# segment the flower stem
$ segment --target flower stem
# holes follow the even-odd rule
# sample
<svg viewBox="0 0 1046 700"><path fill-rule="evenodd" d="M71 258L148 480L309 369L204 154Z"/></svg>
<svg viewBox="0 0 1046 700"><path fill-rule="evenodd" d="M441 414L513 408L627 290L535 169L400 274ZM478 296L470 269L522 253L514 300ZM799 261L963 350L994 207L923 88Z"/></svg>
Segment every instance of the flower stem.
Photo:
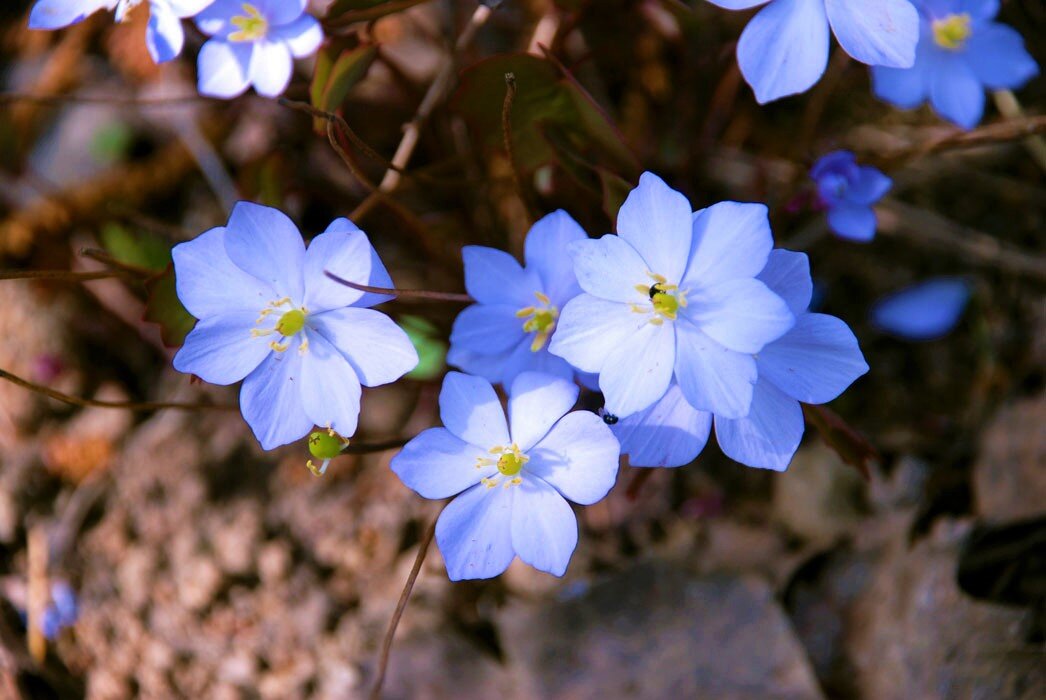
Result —
<svg viewBox="0 0 1046 700"><path fill-rule="evenodd" d="M371 286L361 284L344 279L329 271L323 273L335 282L354 289L365 292L408 299L414 299L430 301L444 301L462 303L470 303L474 301L470 295L466 294L420 290L404 290Z"/></svg>

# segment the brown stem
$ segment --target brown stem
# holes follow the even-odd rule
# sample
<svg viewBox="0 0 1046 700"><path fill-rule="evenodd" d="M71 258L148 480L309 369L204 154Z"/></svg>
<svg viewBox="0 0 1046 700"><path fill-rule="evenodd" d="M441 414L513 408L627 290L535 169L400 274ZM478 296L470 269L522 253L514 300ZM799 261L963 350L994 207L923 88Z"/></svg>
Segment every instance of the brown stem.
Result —
<svg viewBox="0 0 1046 700"><path fill-rule="evenodd" d="M102 250L88 248L84 248L79 251L82 256L90 258L117 270L121 270L130 274L142 277L151 277L161 273L163 271L150 269L122 261Z"/></svg>
<svg viewBox="0 0 1046 700"><path fill-rule="evenodd" d="M0 280L30 279L78 282L129 276L128 272L123 270L107 270L79 272L60 270L0 270Z"/></svg>
<svg viewBox="0 0 1046 700"><path fill-rule="evenodd" d="M327 277L340 284L360 291L408 299L415 299L431 301L445 301L461 303L473 303L473 299L470 295L466 294L420 290L406 290L378 287L356 283L342 278L329 271L323 272Z"/></svg>
<svg viewBox="0 0 1046 700"><path fill-rule="evenodd" d="M368 454L400 448L408 442L408 439L402 438L398 438L376 443L356 443L352 442L341 450L341 454Z"/></svg>
<svg viewBox="0 0 1046 700"><path fill-rule="evenodd" d="M46 95L26 93L7 92L0 94L0 104L20 102L26 102L41 105L48 105L59 106L71 103L79 104L116 105L147 107L165 107L211 101L210 99L199 95L165 98L139 98L115 96Z"/></svg>
<svg viewBox="0 0 1046 700"><path fill-rule="evenodd" d="M433 518L422 538L414 563L389 624L382 646L378 669L378 673L370 694L370 700L379 700L385 678L395 632L408 602L411 593L435 533L437 518Z"/></svg>

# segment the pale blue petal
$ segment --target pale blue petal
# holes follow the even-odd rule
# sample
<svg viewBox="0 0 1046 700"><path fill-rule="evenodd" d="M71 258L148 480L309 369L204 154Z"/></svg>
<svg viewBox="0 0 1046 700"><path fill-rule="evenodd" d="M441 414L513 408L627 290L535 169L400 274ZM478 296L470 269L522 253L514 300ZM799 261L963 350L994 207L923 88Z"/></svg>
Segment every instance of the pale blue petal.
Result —
<svg viewBox="0 0 1046 700"><path fill-rule="evenodd" d="M872 68L872 75L873 91L877 97L902 109L912 109L918 106L929 97L929 77L925 65L919 58L913 68L907 69L900 69L877 67Z"/></svg>
<svg viewBox="0 0 1046 700"><path fill-rule="evenodd" d="M512 547L521 560L538 570L558 576L564 575L578 540L577 522L571 507L555 489L540 479L525 477L522 483L512 488L515 492L511 520L511 531Z"/></svg>
<svg viewBox="0 0 1046 700"><path fill-rule="evenodd" d="M795 319L784 300L775 294L762 282L756 279L733 279L702 289L699 295L691 297L689 305L681 314L690 320L704 333L729 350L748 353L756 353L768 343L779 338L794 325Z"/></svg>
<svg viewBox="0 0 1046 700"><path fill-rule="evenodd" d="M575 241L586 240L587 235L577 222L564 210L558 210L540 219L534 224L527 235L525 242L525 261L528 269L533 270L539 277L544 291L552 300L555 305L561 306L581 291L575 276L572 259L567 251L569 245Z"/></svg>
<svg viewBox="0 0 1046 700"><path fill-rule="evenodd" d="M569 380L573 380L575 372L572 366L563 359L549 353L547 347L537 352L531 350L531 340L528 338L518 344L516 348L509 353L505 360L499 380L506 386L510 386L517 376L524 372L538 372Z"/></svg>
<svg viewBox="0 0 1046 700"><path fill-rule="evenodd" d="M611 429L620 442L622 453L627 454L629 463L632 467L679 467L693 462L706 445L712 423L712 413L696 410L688 404L678 384L673 383L663 398L649 408L620 420Z"/></svg>
<svg viewBox="0 0 1046 700"><path fill-rule="evenodd" d="M223 314L210 316L198 322L195 327L186 337L183 345L175 356L173 362L175 369L184 373L196 375L208 383L220 385L229 385L241 380L257 367L271 351L264 339L251 337L251 330L255 327L256 311L230 311Z"/></svg>
<svg viewBox="0 0 1046 700"><path fill-rule="evenodd" d="M281 296L288 297L296 304L300 304L303 297L303 268L305 256L305 246L300 233L292 221L283 213L277 209L248 202L239 202L235 206L226 227L225 240L226 251L230 259L243 270L271 285Z"/></svg>
<svg viewBox="0 0 1046 700"><path fill-rule="evenodd" d="M677 283L682 277L690 250L692 237L691 206L686 197L671 188L659 176L646 171L640 178L639 185L631 191L617 214L617 232L622 239L628 242L646 263L648 271L665 277L672 283Z"/></svg>
<svg viewBox="0 0 1046 700"><path fill-rule="evenodd" d="M758 102L762 104L790 95L805 92L819 80L826 68L829 48L829 26L825 11L824 0L773 0L752 19L743 31L737 50L738 63L745 78L754 91Z"/></svg>
<svg viewBox="0 0 1046 700"><path fill-rule="evenodd" d="M600 374L599 385L605 397L607 411L622 418L648 407L661 398L668 389L676 362L675 333L673 326L678 323L667 322L661 326L647 323L625 338L610 353Z"/></svg>
<svg viewBox="0 0 1046 700"><path fill-rule="evenodd" d="M198 90L201 95L226 99L230 99L239 95L246 91L250 83L249 76L249 68L251 57L251 47L245 44L235 44L217 39L212 39L203 44L198 57Z"/></svg>
<svg viewBox="0 0 1046 700"><path fill-rule="evenodd" d="M282 43L286 45L294 58L304 58L310 56L317 51L324 39L323 29L319 22L309 14L303 14L296 20L288 24L272 27L269 36L270 40Z"/></svg>
<svg viewBox="0 0 1046 700"><path fill-rule="evenodd" d="M523 319L516 316L517 307L498 304L475 304L464 309L454 321L450 341L452 346L457 346L479 355L502 355L513 349L524 340Z"/></svg>
<svg viewBox="0 0 1046 700"><path fill-rule="evenodd" d="M193 19L199 29L204 33L210 36L214 36L225 40L229 34L239 29L229 21L232 17L242 15L242 0L216 0L195 15Z"/></svg>
<svg viewBox="0 0 1046 700"><path fill-rule="evenodd" d="M1017 89L1039 73L1039 69L1034 59L1025 48L1023 39L1017 31L1006 25L991 23L976 28L967 43L966 50L969 57L968 63L977 77L985 87L993 90L1004 89Z"/></svg>
<svg viewBox="0 0 1046 700"><path fill-rule="evenodd" d="M872 310L872 321L880 329L910 340L931 340L944 336L954 328L960 319L971 294L971 286L966 280L953 278L938 278L906 288L879 301Z"/></svg>
<svg viewBox="0 0 1046 700"><path fill-rule="evenodd" d="M79 22L100 9L112 9L115 5L115 0L39 0L32 8L28 23L29 29L42 30L50 30L59 29Z"/></svg>
<svg viewBox="0 0 1046 700"><path fill-rule="evenodd" d="M974 20L989 20L993 18L998 14L1000 5L1000 0L956 0L954 7L955 12L970 14Z"/></svg>
<svg viewBox="0 0 1046 700"><path fill-rule="evenodd" d="M169 6L176 16L183 18L190 18L199 13L213 3L213 0L163 0Z"/></svg>
<svg viewBox="0 0 1046 700"><path fill-rule="evenodd" d="M425 498L434 499L447 498L479 483L483 479L497 474L497 467L493 463L483 466L477 464L477 460L492 457L488 452L461 440L444 428L431 428L422 432L408 442L398 454L392 458L390 465L392 471L398 475L404 484Z"/></svg>
<svg viewBox="0 0 1046 700"><path fill-rule="evenodd" d="M857 175L850 183L847 198L854 203L869 206L877 202L885 196L891 188L893 183L892 179L873 167L867 166L857 168Z"/></svg>
<svg viewBox="0 0 1046 700"><path fill-rule="evenodd" d="M868 242L874 238L877 223L876 216L871 207L864 205L844 203L831 208L827 214L829 228L838 235L849 240L860 242Z"/></svg>
<svg viewBox="0 0 1046 700"><path fill-rule="evenodd" d="M271 26L286 25L292 23L305 12L308 0L251 0L251 4L255 6L268 21Z"/></svg>
<svg viewBox="0 0 1046 700"><path fill-rule="evenodd" d="M466 290L480 304L505 304L520 309L535 304L535 299L532 292L540 290L540 284L535 274L524 270L517 260L507 252L482 246L465 246L462 250L464 265Z"/></svg>
<svg viewBox="0 0 1046 700"><path fill-rule="evenodd" d="M754 390L750 413L744 418L732 420L716 416L715 425L717 440L725 455L747 466L782 471L786 469L799 445L805 428L802 410L799 402L789 397L769 383L760 379Z"/></svg>
<svg viewBox="0 0 1046 700"><path fill-rule="evenodd" d="M832 29L841 46L854 58L862 63L897 68L908 68L913 65L920 34L920 24L918 12L908 0L823 0Z"/></svg>
<svg viewBox="0 0 1046 700"><path fill-rule="evenodd" d="M769 0L707 0L713 4L728 10L739 10L751 8L764 4Z"/></svg>
<svg viewBox="0 0 1046 700"><path fill-rule="evenodd" d="M982 120L985 103L985 97L983 87L972 69L963 58L957 55L938 62L937 69L931 76L930 85L930 96L933 107L939 115L966 129L971 129Z"/></svg>
<svg viewBox="0 0 1046 700"><path fill-rule="evenodd" d="M563 308L555 331L549 345L549 352L562 358L583 372L599 373L607 362L608 355L645 325L649 325L646 315L633 313L627 305L594 297L587 294L581 294L573 299Z"/></svg>
<svg viewBox="0 0 1046 700"><path fill-rule="evenodd" d="M306 323L339 350L365 387L374 387L394 382L417 366L418 362L417 352L406 333L391 319L383 313L370 309L348 307L308 316Z"/></svg>
<svg viewBox="0 0 1046 700"><path fill-rule="evenodd" d="M285 91L291 79L293 71L293 60L289 48L286 44L263 39L254 42L248 71L250 80L258 94L271 98L277 97Z"/></svg>
<svg viewBox="0 0 1046 700"><path fill-rule="evenodd" d="M271 352L262 364L245 378L241 388L240 397L240 411L264 450L269 450L295 441L305 436L314 426L313 421L307 416L303 407L299 385L301 381L301 357L295 350L281 353Z"/></svg>
<svg viewBox="0 0 1046 700"><path fill-rule="evenodd" d="M751 401L752 387L757 379L756 363L752 355L728 350L713 340L688 321L676 322L677 354L675 376L688 402L694 408L730 418L740 418L748 413Z"/></svg>
<svg viewBox="0 0 1046 700"><path fill-rule="evenodd" d="M830 315L811 313L800 316L794 329L778 341L768 346L759 354L757 362L760 379L769 381L790 396L805 403L820 404L833 400L869 369L853 333L843 321Z"/></svg>
<svg viewBox="0 0 1046 700"><path fill-rule="evenodd" d="M486 449L507 445L511 442L505 415L498 397L490 383L484 379L451 371L445 377L439 399L440 413L444 424L454 435L471 444Z"/></svg>
<svg viewBox="0 0 1046 700"><path fill-rule="evenodd" d="M307 329L304 334L308 339L309 345L301 360L301 374L299 383L302 405L307 416L314 425L331 428L343 437L352 437L357 428L362 393L360 378L341 352L320 334ZM284 354L299 352L294 343ZM375 346L370 346L369 353L375 355ZM293 341L300 342L300 336L296 336Z"/></svg>
<svg viewBox="0 0 1046 700"><path fill-rule="evenodd" d="M161 63L169 61L177 57L181 52L184 45L184 32L181 21L166 2L150 2L150 18L147 25L146 38L146 47L155 63Z"/></svg>
<svg viewBox="0 0 1046 700"><path fill-rule="evenodd" d="M809 260L806 254L777 248L771 253L766 266L758 277L769 289L785 301L793 315L797 318L809 307L813 292L813 284L810 272Z"/></svg>
<svg viewBox="0 0 1046 700"><path fill-rule="evenodd" d="M570 380L534 372L525 372L518 375L512 383L509 392L508 410L511 440L525 453L548 434L551 427L573 407L577 400L579 392L578 386Z"/></svg>
<svg viewBox="0 0 1046 700"><path fill-rule="evenodd" d="M697 212L693 216L693 244L688 265L681 286L691 290L731 279L754 277L765 265L773 245L773 239L766 205L734 202L722 202Z"/></svg>
<svg viewBox="0 0 1046 700"><path fill-rule="evenodd" d="M580 287L590 295L612 301L632 303L648 300L648 295L636 291L636 285L652 285L655 281L650 274L652 270L632 245L619 236L607 234L598 239L580 241L570 244L568 249L573 260L575 273Z"/></svg>
<svg viewBox="0 0 1046 700"><path fill-rule="evenodd" d="M176 290L180 301L194 317L203 318L236 310L253 310L256 316L279 296L270 286L239 268L230 260L225 250L224 240L226 228L220 227L209 230L191 241L176 245L172 251L176 281Z"/></svg>
<svg viewBox="0 0 1046 700"><path fill-rule="evenodd" d="M513 499L516 488L489 488L485 485L478 484L457 497L444 508L437 521L435 537L451 581L492 578L504 572L514 558L511 529Z"/></svg>
<svg viewBox="0 0 1046 700"><path fill-rule="evenodd" d="M390 296L362 292L334 281L324 274L328 271L342 279L374 287L391 288L393 283L386 269L365 233L348 219L340 218L330 224L325 232L315 237L310 243L306 252L304 264L305 295L303 304L312 314L347 306L370 307L395 298Z"/></svg>
<svg viewBox="0 0 1046 700"><path fill-rule="evenodd" d="M466 373L482 377L493 384L501 383L505 368L505 364L513 351L508 352L498 355L481 355L465 349L461 346L452 344L447 353L446 360L448 365L459 369Z"/></svg>
<svg viewBox="0 0 1046 700"><path fill-rule="evenodd" d="M530 459L525 468L527 473L536 475L552 486L566 499L582 505L590 505L602 499L610 490L616 481L619 464L620 445L610 429L599 416L587 411L576 411L567 414L555 424L548 434L528 455Z"/></svg>

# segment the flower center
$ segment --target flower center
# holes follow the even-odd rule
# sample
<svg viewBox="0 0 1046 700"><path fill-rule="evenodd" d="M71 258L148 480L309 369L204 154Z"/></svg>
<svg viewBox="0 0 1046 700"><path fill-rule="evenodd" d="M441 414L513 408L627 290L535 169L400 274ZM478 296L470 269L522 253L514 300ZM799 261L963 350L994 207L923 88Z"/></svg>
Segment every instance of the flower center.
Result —
<svg viewBox="0 0 1046 700"><path fill-rule="evenodd" d="M323 476L333 458L338 456L351 442L347 439L337 434L329 425L325 431L318 431L311 433L308 439L309 450L313 457L323 461L319 466L315 465L311 459L306 462L307 468L316 476Z"/></svg>
<svg viewBox="0 0 1046 700"><path fill-rule="evenodd" d="M666 319L673 321L677 319L679 310L687 307L687 291L679 289L678 285L668 283L664 276L652 273L647 273L654 282L652 285L640 284L635 285L636 291L649 299L650 307L640 303L631 304L632 311L636 313L652 313L649 323L656 325L662 325Z"/></svg>
<svg viewBox="0 0 1046 700"><path fill-rule="evenodd" d="M522 483L522 478L520 474L525 464L529 461L529 457L522 452L516 443L506 447L497 445L489 450L489 454L496 455L496 459L492 457L478 457L475 465L477 469L496 465L499 473L507 479L504 483L505 488ZM500 482L497 477L492 478L484 478L480 481L489 488L495 488Z"/></svg>
<svg viewBox="0 0 1046 700"><path fill-rule="evenodd" d="M272 302L264 309L260 313L255 323L260 324L273 314L281 313L274 327L267 329L256 328L251 330L252 337L262 337L277 334L284 339L292 338L304 329L308 311L303 307L295 307L289 298L284 298ZM272 340L269 344L270 348L277 352L285 352L289 347L291 343ZM308 339L304 338L298 348L299 354L304 355L308 348ZM284 307L291 307L285 311L280 311Z"/></svg>
<svg viewBox="0 0 1046 700"><path fill-rule="evenodd" d="M522 319L526 319L523 324L523 332L528 333L536 333L530 348L532 352L538 352L544 347L555 327L559 315L558 308L552 305L549 297L538 290L534 294L541 306L531 306L523 308L516 312L516 316Z"/></svg>
<svg viewBox="0 0 1046 700"><path fill-rule="evenodd" d="M229 40L236 42L256 41L266 36L269 28L268 21L255 6L245 2L242 7L245 14L231 17L230 22L233 26L237 27L239 31L229 34Z"/></svg>
<svg viewBox="0 0 1046 700"><path fill-rule="evenodd" d="M932 27L935 43L942 48L954 51L962 49L972 33L971 18L966 12L959 14L953 14L941 19L933 20Z"/></svg>

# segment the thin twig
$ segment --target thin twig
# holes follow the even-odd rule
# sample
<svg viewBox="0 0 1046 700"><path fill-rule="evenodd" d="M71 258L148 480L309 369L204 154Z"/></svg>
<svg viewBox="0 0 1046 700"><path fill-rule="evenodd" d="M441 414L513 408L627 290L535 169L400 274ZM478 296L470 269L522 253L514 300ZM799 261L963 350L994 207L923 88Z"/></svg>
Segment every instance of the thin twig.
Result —
<svg viewBox="0 0 1046 700"><path fill-rule="evenodd" d="M517 165L513 143L512 110L517 91L517 83L514 73L505 73L506 92L503 104L502 115L502 123L503 141L516 193L525 209L527 203Z"/></svg>
<svg viewBox="0 0 1046 700"><path fill-rule="evenodd" d="M341 454L351 454L356 455L377 453L399 448L404 446L409 440L405 438L398 438L376 443L360 443L352 442L341 450Z"/></svg>
<svg viewBox="0 0 1046 700"><path fill-rule="evenodd" d="M467 294L419 290L406 290L365 285L344 279L329 271L323 272L327 277L340 284L364 292L408 299L415 299L431 301L445 301L463 303L471 303L475 300Z"/></svg>
<svg viewBox="0 0 1046 700"><path fill-rule="evenodd" d="M104 270L79 272L60 270L0 270L0 280L13 280L28 279L79 282L120 277L128 277L130 273L125 270Z"/></svg>
<svg viewBox="0 0 1046 700"><path fill-rule="evenodd" d="M82 256L90 258L99 262L111 268L124 271L131 274L143 277L151 277L156 275L162 273L162 270L156 270L147 268L122 261L102 250L90 248L83 248L79 251Z"/></svg>
<svg viewBox="0 0 1046 700"><path fill-rule="evenodd" d="M957 127L949 130L942 135L911 146L888 152L876 160L885 167L889 167L937 152L975 147L1031 138L1046 132L1046 115L1013 118L979 127L973 130L967 131Z"/></svg>
<svg viewBox="0 0 1046 700"><path fill-rule="evenodd" d="M370 700L379 700L387 671L394 635L407 604L414 585L418 576L435 533L437 518L434 518L426 530L419 545L419 550L392 617L383 642L378 667L378 673L370 694Z"/></svg>
<svg viewBox="0 0 1046 700"><path fill-rule="evenodd" d="M24 102L47 106L59 106L72 103L86 105L112 106L116 105L146 107L165 107L211 101L210 99L199 95L185 96L169 98L139 98L115 96L48 95L8 92L0 94L0 104Z"/></svg>
<svg viewBox="0 0 1046 700"><path fill-rule="evenodd" d="M188 410L212 409L223 410L239 410L236 405L177 402L132 402L89 399L66 394L42 385L27 380L0 368L0 379L4 379L24 388L64 403L81 407L90 407L120 409L134 411L151 411L165 409Z"/></svg>

